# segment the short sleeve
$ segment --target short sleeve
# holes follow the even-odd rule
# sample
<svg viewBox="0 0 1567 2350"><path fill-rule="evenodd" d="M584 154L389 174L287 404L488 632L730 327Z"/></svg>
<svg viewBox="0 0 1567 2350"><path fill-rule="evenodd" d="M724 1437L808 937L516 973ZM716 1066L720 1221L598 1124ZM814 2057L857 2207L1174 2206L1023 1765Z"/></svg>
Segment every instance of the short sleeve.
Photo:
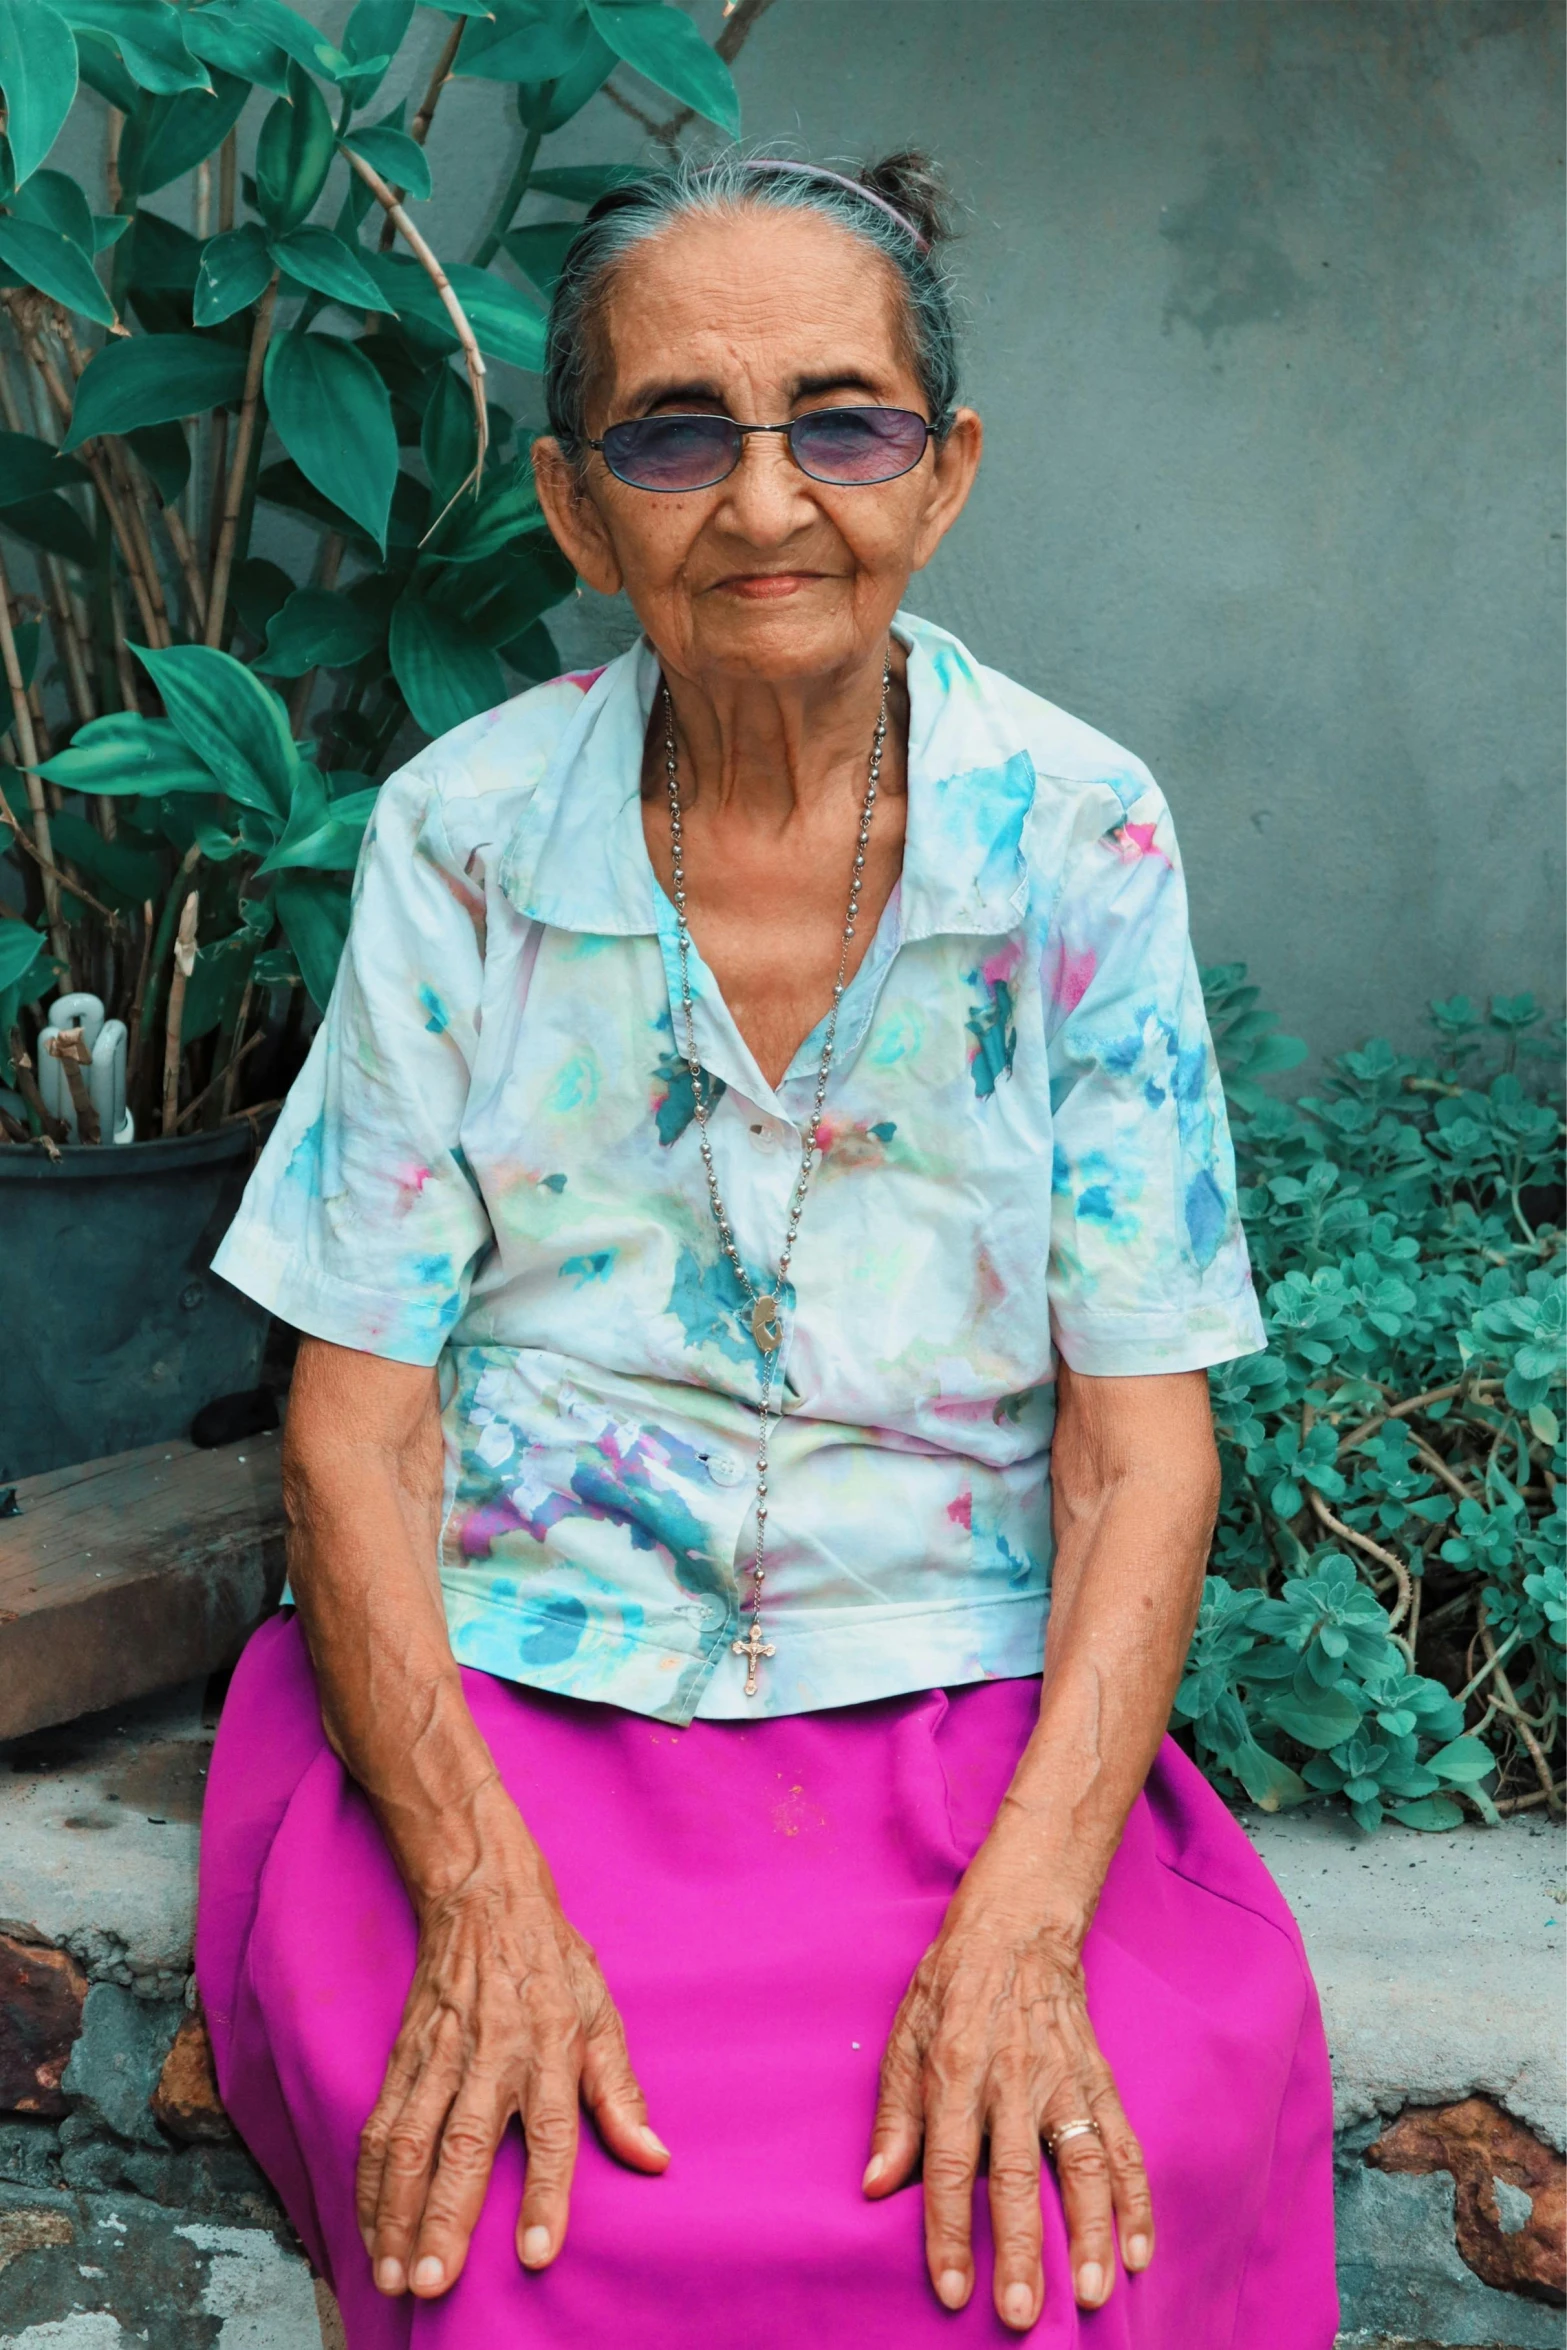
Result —
<svg viewBox="0 0 1567 2350"><path fill-rule="evenodd" d="M477 1039L483 959L484 891L458 864L445 830L437 787L415 763L381 787L356 874L350 929L328 1009L213 1265L220 1275L296 1328L342 1345L414 1365L435 1363L492 1237L487 1212L462 1156L459 1140Z"/></svg>
<svg viewBox="0 0 1567 2350"><path fill-rule="evenodd" d="M1122 819L1080 844L1069 863L1046 945L1044 964L1054 1138L1049 1286L1055 1343L1072 1369L1103 1377L1202 1369L1266 1345L1237 1208L1234 1159L1222 1089L1188 933L1186 892L1170 815L1154 784L1144 779L1124 788Z"/></svg>

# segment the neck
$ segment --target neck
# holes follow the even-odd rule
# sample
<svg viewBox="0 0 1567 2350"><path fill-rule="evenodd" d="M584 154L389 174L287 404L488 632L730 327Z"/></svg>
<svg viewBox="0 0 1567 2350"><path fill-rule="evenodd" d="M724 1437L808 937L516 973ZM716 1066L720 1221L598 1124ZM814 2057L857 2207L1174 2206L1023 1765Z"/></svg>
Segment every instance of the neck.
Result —
<svg viewBox="0 0 1567 2350"><path fill-rule="evenodd" d="M780 827L799 815L809 816L848 792L857 803L863 793L867 758L882 699L885 661L891 656L884 789L902 790L907 727L906 654L893 640L850 668L824 677L782 681L680 674L665 661L662 672L672 701L683 800L711 819L715 814ZM662 700L655 704L649 742L649 769L661 777L663 760Z"/></svg>

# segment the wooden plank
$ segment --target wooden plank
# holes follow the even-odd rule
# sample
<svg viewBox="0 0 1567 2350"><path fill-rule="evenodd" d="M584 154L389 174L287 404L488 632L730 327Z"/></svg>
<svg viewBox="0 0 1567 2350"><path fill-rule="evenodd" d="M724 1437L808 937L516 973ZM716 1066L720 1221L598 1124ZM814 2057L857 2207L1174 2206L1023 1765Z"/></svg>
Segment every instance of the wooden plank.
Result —
<svg viewBox="0 0 1567 2350"><path fill-rule="evenodd" d="M168 1686L232 1662L251 1631L275 1605L284 1574L279 1436L272 1432L207 1452L175 1441L23 1480L16 1489L20 1515L0 1521L0 1739L9 1738Z"/></svg>

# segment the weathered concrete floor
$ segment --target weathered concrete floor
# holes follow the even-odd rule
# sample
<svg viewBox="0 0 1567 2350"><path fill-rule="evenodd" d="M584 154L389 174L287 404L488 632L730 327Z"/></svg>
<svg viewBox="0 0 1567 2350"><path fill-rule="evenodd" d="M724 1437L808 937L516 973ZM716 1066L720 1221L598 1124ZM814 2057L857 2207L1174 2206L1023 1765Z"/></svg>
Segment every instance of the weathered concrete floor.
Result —
<svg viewBox="0 0 1567 2350"><path fill-rule="evenodd" d="M1483 2284L1454 2245L1454 2180L1446 2173L1389 2176L1362 2158L1382 2124L1410 2105L1441 2106L1483 2091L1555 2148L1564 2144L1562 1944L1567 1937L1567 1843L1539 1819L1431 1838L1391 1829L1371 1840L1330 1814L1246 1822L1300 1920L1323 2000L1335 2073L1344 2350L1447 2350L1454 2345L1563 2350L1561 2312ZM63 2122L0 2116L0 2342L9 2350L321 2350L316 2295L286 2224L239 2148L158 2146L156 2128L91 2097ZM90 2071L95 2014L114 2024L126 1992L173 2028L189 1973L200 1806L211 1733L198 1685L0 1749L0 1913L73 1953L92 1984L121 1987L94 2000L68 2092Z"/></svg>

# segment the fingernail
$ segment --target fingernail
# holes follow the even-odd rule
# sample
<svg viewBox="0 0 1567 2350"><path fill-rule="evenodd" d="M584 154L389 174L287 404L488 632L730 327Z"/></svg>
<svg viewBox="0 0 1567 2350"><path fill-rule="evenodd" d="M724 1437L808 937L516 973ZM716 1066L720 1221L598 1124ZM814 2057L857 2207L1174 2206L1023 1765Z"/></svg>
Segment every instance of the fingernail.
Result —
<svg viewBox="0 0 1567 2350"><path fill-rule="evenodd" d="M1080 2301L1092 2306L1098 2304L1104 2292L1104 2271L1098 2263L1088 2262L1079 2269L1077 2280L1077 2293Z"/></svg>
<svg viewBox="0 0 1567 2350"><path fill-rule="evenodd" d="M968 2281L965 2273L954 2268L941 2272L937 2280L937 2292L944 2305L950 2308L959 2308L967 2295Z"/></svg>
<svg viewBox="0 0 1567 2350"><path fill-rule="evenodd" d="M387 2295L398 2295L404 2288L404 2271L401 2263L392 2257L382 2258L375 2268L375 2282L378 2290Z"/></svg>
<svg viewBox="0 0 1567 2350"><path fill-rule="evenodd" d="M1028 2324L1033 2312L1033 2293L1026 2285L1015 2284L1007 2289L1003 2297L1002 2312L1005 2320L1010 2324L1021 2326Z"/></svg>
<svg viewBox="0 0 1567 2350"><path fill-rule="evenodd" d="M1151 2257L1151 2245L1147 2236L1139 2233L1132 2236L1129 2240L1125 2250L1125 2263L1130 2268L1140 2269L1146 2265Z"/></svg>
<svg viewBox="0 0 1567 2350"><path fill-rule="evenodd" d="M375 2234L373 2227L364 2226L360 2230L362 2241L367 2255L373 2259L373 2253Z"/></svg>
<svg viewBox="0 0 1567 2350"><path fill-rule="evenodd" d="M862 2185L866 2188L873 2186L886 2170L886 2159L883 2154L877 2153L871 2157L863 2176Z"/></svg>
<svg viewBox="0 0 1567 2350"><path fill-rule="evenodd" d="M650 2127L642 2125L640 2129L640 2135L645 2145L654 2153L661 2156L668 2156L669 2150Z"/></svg>
<svg viewBox="0 0 1567 2350"><path fill-rule="evenodd" d="M541 2264L548 2258L551 2247L550 2233L546 2227L535 2225L525 2230L522 2238L521 2255L524 2264L532 2266Z"/></svg>
<svg viewBox="0 0 1567 2350"><path fill-rule="evenodd" d="M420 2290L438 2290L444 2282L444 2268L442 2262L434 2256L426 2256L418 2261L413 2269L411 2282L414 2288Z"/></svg>

